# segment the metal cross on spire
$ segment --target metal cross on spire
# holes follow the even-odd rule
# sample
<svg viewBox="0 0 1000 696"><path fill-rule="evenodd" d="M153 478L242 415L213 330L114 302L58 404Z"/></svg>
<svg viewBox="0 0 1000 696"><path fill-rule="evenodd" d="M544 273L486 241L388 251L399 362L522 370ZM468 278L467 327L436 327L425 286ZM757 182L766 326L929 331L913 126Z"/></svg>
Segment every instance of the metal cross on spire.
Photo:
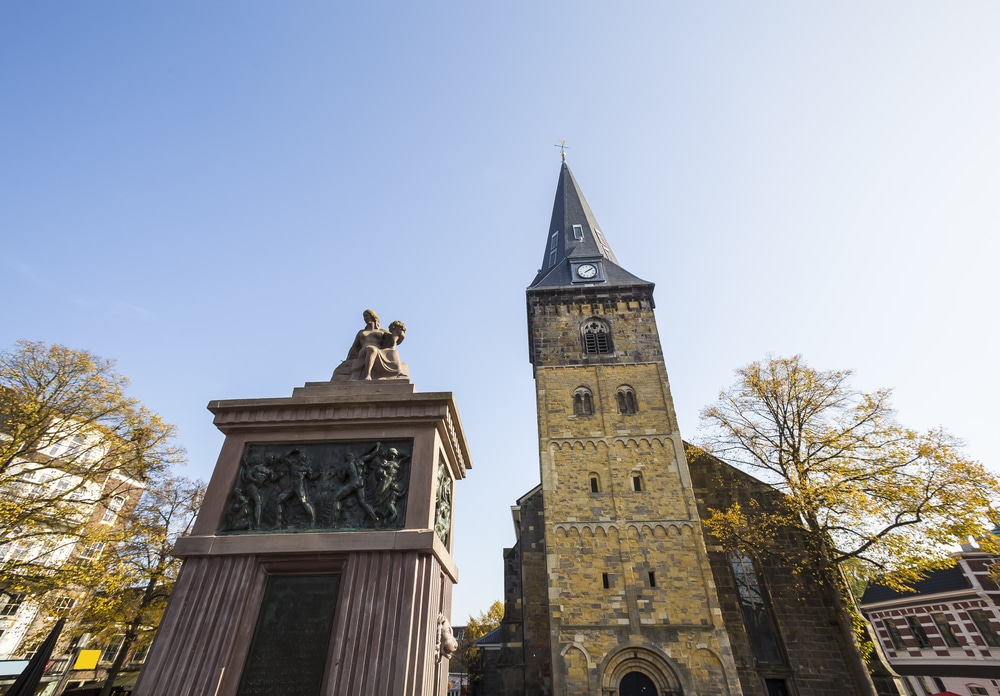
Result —
<svg viewBox="0 0 1000 696"><path fill-rule="evenodd" d="M553 145L556 147L560 147L562 159L564 162L566 158L565 151L567 149L571 149L565 145L565 139L560 139L557 144Z"/></svg>

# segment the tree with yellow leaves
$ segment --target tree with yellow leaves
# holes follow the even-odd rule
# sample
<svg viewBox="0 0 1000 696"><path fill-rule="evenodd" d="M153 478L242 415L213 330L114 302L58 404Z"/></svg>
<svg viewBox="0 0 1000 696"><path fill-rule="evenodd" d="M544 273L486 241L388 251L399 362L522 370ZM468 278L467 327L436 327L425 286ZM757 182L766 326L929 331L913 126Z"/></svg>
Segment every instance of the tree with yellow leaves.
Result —
<svg viewBox="0 0 1000 696"><path fill-rule="evenodd" d="M738 370L736 384L720 394L718 402L702 411L704 439L699 445L714 455L754 475L783 493L783 507L748 505L715 511L705 525L725 546L755 555L779 553L776 540L784 529L795 528L806 539L799 556L830 593L842 634L855 650L854 681L862 690L871 684L858 649L851 616L858 614L847 588L845 568L852 574L851 581L869 582L878 576L880 583L901 587L920 578L923 571L950 563L948 553L955 544L972 536L982 536L1000 496L998 481L983 465L965 456L958 441L941 428L920 432L899 425L891 405L889 389L866 394L849 385L850 370L819 371L807 366L800 356L754 362Z"/></svg>
<svg viewBox="0 0 1000 696"><path fill-rule="evenodd" d="M94 592L79 614L80 627L92 632L98 639L117 647L101 696L110 694L114 682L134 645L148 644L161 619L182 562L170 554L178 538L190 533L204 495L204 484L166 472L152 478L140 501L103 555L87 568L80 568L81 578Z"/></svg>
<svg viewBox="0 0 1000 696"><path fill-rule="evenodd" d="M116 371L114 362L83 351L38 342L20 341L13 350L0 353L0 594L37 596L74 583L69 561L75 556L91 556L99 552L100 538L116 520L126 517L149 475L183 461L183 450L174 444L174 428L126 393L129 380Z"/></svg>
<svg viewBox="0 0 1000 696"><path fill-rule="evenodd" d="M486 610L475 616L470 615L464 631L459 641L459 647L456 657L456 669L468 674L469 692L472 696L478 692L480 683L484 675L484 657L483 650L476 645L477 641L491 631L500 626L504 612L503 602L497 600Z"/></svg>

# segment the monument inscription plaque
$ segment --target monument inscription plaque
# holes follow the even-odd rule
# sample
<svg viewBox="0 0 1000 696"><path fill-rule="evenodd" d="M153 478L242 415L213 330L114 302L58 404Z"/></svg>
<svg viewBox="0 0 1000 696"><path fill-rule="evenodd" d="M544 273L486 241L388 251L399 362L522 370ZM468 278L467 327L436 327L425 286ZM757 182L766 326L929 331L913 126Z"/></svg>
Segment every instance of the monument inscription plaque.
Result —
<svg viewBox="0 0 1000 696"><path fill-rule="evenodd" d="M318 575L272 575L268 579L254 634L243 671L237 696L311 696L320 694L332 630L340 578L337 574Z"/></svg>

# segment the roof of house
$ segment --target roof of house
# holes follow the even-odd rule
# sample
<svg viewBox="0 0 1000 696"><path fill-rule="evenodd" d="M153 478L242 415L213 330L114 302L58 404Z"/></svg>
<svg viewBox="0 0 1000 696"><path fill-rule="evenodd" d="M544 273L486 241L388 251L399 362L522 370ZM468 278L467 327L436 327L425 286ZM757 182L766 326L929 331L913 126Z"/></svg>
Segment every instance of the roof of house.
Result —
<svg viewBox="0 0 1000 696"><path fill-rule="evenodd" d="M874 585L867 589L861 599L861 605L872 604L906 597L931 595L967 589L971 588L971 584L959 565L955 566L930 572L927 578L915 583L911 591L900 592L884 586Z"/></svg>
<svg viewBox="0 0 1000 696"><path fill-rule="evenodd" d="M477 640L475 644L484 646L491 645L499 645L502 643L501 632L501 627L498 627L492 630Z"/></svg>

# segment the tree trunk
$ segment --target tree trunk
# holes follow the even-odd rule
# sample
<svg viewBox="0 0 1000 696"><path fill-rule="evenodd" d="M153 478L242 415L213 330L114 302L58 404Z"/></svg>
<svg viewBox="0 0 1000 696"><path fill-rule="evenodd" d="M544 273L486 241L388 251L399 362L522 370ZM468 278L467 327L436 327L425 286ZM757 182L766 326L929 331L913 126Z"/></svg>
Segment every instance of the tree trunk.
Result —
<svg viewBox="0 0 1000 696"><path fill-rule="evenodd" d="M134 616L127 626L122 644L111 667L99 696L110 696L116 679L120 672L132 644L138 635L138 630L144 610L150 603L158 586L159 577L154 576L148 582Z"/></svg>
<svg viewBox="0 0 1000 696"><path fill-rule="evenodd" d="M840 575L837 568L824 563L821 569L821 585L828 598L829 604L834 614L850 679L854 687L854 692L860 696L878 696L866 663L859 647L853 625L853 621L846 601Z"/></svg>

